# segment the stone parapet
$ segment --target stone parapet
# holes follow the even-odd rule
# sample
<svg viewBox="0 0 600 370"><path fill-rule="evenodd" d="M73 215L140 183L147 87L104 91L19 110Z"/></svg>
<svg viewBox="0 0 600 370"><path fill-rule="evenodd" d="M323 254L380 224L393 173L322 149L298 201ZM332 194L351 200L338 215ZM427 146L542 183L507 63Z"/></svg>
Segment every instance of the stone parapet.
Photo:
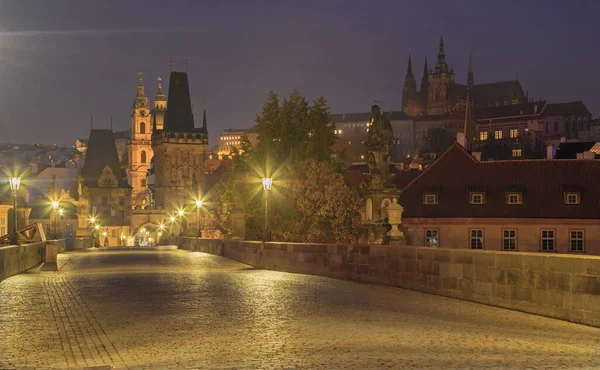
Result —
<svg viewBox="0 0 600 370"><path fill-rule="evenodd" d="M25 271L45 261L46 253L46 246L51 245L56 248L58 253L71 250L85 249L92 246L92 240L87 238L75 238L71 239L63 239L43 241L26 244L0 247L0 280Z"/></svg>
<svg viewBox="0 0 600 370"><path fill-rule="evenodd" d="M366 245L345 245L262 242L190 238L177 238L179 248L221 255L256 267L280 271L308 274L394 286L476 302L565 320L600 327L600 256L595 256L455 249L440 249L421 247Z"/></svg>

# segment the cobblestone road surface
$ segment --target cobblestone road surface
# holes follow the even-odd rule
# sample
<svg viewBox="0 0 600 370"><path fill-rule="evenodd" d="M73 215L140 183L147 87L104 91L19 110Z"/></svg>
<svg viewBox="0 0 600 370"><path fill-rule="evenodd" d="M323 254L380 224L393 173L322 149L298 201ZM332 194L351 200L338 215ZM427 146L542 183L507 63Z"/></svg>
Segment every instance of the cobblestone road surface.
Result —
<svg viewBox="0 0 600 370"><path fill-rule="evenodd" d="M100 251L69 252L59 255L59 272L32 271L0 281L0 369L27 368L138 368L142 369L199 368L236 369L273 368L300 369L451 368L600 368L600 329L457 300L400 289L317 277L260 270L217 256L181 251Z"/></svg>

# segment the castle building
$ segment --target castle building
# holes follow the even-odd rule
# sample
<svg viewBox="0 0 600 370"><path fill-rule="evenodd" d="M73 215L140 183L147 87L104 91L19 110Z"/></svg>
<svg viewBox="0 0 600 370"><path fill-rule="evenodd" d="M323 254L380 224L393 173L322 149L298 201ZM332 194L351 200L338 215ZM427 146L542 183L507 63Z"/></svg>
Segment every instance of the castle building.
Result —
<svg viewBox="0 0 600 370"><path fill-rule="evenodd" d="M181 209L199 195L200 186L203 182L205 154L208 147L208 135L206 118L200 128L195 128L190 98L188 76L186 72L180 72L172 71L170 75L168 97L163 116L156 115L151 138L154 157L155 189L154 200L157 208L164 209L168 213ZM159 118L164 120L161 125Z"/></svg>
<svg viewBox="0 0 600 370"><path fill-rule="evenodd" d="M403 89L402 106L402 111L410 116L435 115L442 115L453 110L464 109L468 98L473 107L482 107L517 104L527 102L527 97L518 81L505 81L475 85L472 59L469 55L468 75L466 84L456 84L454 70L447 65L443 36L440 41L436 65L432 70L428 68L427 58L425 60L424 71L421 79L420 90L418 90L412 67L412 60L410 55Z"/></svg>

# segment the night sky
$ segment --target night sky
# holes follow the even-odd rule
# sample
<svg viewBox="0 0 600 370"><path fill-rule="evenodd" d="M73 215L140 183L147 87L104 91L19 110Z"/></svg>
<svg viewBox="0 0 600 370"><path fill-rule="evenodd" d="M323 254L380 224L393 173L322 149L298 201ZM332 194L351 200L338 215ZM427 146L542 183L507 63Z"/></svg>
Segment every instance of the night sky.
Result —
<svg viewBox="0 0 600 370"><path fill-rule="evenodd" d="M377 99L385 110L400 110L402 88L408 55L412 53L415 76L420 81L425 56L434 66L440 34L444 36L448 64L455 69L457 83L465 83L469 51L473 54L475 82L480 83L518 78L531 97L557 102L583 100L595 118L600 113L600 28L598 24L600 1L332 1L106 1L0 1L0 142L74 144L77 137L89 137L91 112L96 128L108 128L111 114L115 131L127 129L139 71L143 72L147 95L152 99L156 91L156 77L161 76L167 91L170 55L175 70L182 70L187 59L196 126L201 125L202 101L206 100L211 145L217 144L219 131L226 128L250 128L270 89L285 96L294 88L311 99L323 94L334 113L365 111Z"/></svg>

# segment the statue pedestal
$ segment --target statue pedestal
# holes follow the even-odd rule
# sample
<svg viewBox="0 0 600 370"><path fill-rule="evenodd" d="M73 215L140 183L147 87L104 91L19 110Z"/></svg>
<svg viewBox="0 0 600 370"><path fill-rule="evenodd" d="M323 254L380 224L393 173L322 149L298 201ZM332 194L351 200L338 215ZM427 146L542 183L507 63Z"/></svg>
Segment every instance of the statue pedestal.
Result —
<svg viewBox="0 0 600 370"><path fill-rule="evenodd" d="M388 219L389 223L392 227L389 233L390 240L390 244L406 244L405 236L401 225L402 221L402 214L404 210L402 206L397 203L397 198L392 198L392 204L387 207Z"/></svg>

